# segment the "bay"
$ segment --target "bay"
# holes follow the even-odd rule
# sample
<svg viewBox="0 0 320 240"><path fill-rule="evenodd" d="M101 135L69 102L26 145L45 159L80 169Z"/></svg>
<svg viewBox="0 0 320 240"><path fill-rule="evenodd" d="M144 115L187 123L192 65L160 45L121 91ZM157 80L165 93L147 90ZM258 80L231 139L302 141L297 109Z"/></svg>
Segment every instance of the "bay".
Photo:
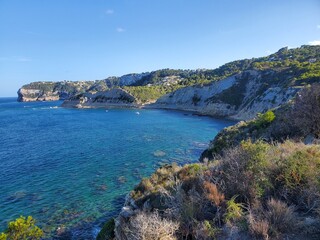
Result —
<svg viewBox="0 0 320 240"><path fill-rule="evenodd" d="M144 177L149 176L157 168L163 164L175 162L180 165L198 161L201 152L207 147L209 142L221 129L235 123L231 121L193 115L188 113L162 110L126 109L66 109L60 107L61 102L28 102L20 103L14 98L0 98L0 231L4 230L9 222L22 215L26 216L31 215L37 220L37 224L44 230L48 239L62 232L74 239L89 239L95 236L101 225L108 217L115 216L119 211L124 202L125 195Z"/></svg>

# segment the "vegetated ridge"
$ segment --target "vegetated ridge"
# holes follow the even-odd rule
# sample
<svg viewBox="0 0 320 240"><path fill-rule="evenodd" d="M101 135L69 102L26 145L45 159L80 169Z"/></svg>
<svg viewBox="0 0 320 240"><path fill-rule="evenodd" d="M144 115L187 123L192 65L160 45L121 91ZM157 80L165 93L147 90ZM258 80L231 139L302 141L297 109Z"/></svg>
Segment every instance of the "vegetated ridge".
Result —
<svg viewBox="0 0 320 240"><path fill-rule="evenodd" d="M110 77L103 80L75 82L38 82L25 85L18 91L19 101L55 100L65 100L62 106L79 108L112 107L144 107L185 110L192 111L200 114L238 119L251 119L259 112L264 112L271 108L277 107L290 100L304 86L318 81L320 77L320 46L305 46L293 49L283 48L275 53L265 57L240 60L228 63L216 69L184 70L163 69L148 73L125 75L121 77Z"/></svg>

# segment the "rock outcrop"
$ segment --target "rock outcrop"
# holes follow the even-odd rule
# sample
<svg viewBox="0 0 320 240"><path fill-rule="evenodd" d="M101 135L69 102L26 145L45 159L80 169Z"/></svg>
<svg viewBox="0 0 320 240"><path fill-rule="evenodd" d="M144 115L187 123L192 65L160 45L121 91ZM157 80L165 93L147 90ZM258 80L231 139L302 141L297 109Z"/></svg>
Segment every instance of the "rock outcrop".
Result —
<svg viewBox="0 0 320 240"><path fill-rule="evenodd" d="M207 103L210 98L220 93L229 88L235 84L236 80L235 76L234 76L203 86L199 85L195 86L186 87L165 95L157 100L154 104L149 105L149 107L157 108L172 109L191 111L199 112L204 114L209 113L209 115L230 115L234 110L229 108L225 105L224 109L229 109L228 111L222 110L221 112L221 106L209 106Z"/></svg>
<svg viewBox="0 0 320 240"><path fill-rule="evenodd" d="M56 92L51 91L45 92L38 89L28 89L22 88L18 90L18 101L22 102L37 101L53 101L60 100L60 98L59 93L55 91Z"/></svg>
<svg viewBox="0 0 320 240"><path fill-rule="evenodd" d="M60 82L35 82L25 85L18 90L18 101L24 102L31 101L50 101L63 100L67 99L76 94L78 94L84 91L94 87L98 87L98 83L94 81L80 81L76 82L66 81ZM101 90L104 88L100 88Z"/></svg>
<svg viewBox="0 0 320 240"><path fill-rule="evenodd" d="M139 105L134 97L130 94L124 90L119 88L111 89L103 92L99 92L94 94L90 93L85 93L74 96L69 99L64 101L62 105L63 107L82 108L103 108L122 107L124 108L139 107Z"/></svg>

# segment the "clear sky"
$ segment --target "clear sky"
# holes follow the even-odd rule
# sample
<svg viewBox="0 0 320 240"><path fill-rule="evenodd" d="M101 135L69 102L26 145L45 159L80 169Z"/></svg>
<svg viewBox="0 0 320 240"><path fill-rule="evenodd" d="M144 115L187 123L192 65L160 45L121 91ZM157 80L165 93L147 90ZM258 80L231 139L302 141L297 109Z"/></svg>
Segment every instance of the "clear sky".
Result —
<svg viewBox="0 0 320 240"><path fill-rule="evenodd" d="M33 81L90 80L103 79L109 76L118 76L130 73L137 73L166 68L182 69L215 68L229 61L268 55L284 46L295 47L305 44L320 44L320 0L124 0L0 0L0 96L15 96L19 87Z"/></svg>

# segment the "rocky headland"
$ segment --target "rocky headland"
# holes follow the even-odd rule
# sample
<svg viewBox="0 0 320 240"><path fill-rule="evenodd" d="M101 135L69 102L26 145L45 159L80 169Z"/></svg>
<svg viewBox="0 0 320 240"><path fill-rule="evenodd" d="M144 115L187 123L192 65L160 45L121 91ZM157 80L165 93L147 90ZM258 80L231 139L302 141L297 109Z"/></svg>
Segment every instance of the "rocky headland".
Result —
<svg viewBox="0 0 320 240"><path fill-rule="evenodd" d="M143 77L149 73L143 73L139 74L129 74L119 77L109 77L103 80L87 81L71 81L49 82L35 82L22 86L18 91L18 101L22 102L35 101L49 101L66 100L77 95L84 93L89 93L93 94L97 92L102 92L115 87L120 87L132 84L139 80Z"/></svg>

